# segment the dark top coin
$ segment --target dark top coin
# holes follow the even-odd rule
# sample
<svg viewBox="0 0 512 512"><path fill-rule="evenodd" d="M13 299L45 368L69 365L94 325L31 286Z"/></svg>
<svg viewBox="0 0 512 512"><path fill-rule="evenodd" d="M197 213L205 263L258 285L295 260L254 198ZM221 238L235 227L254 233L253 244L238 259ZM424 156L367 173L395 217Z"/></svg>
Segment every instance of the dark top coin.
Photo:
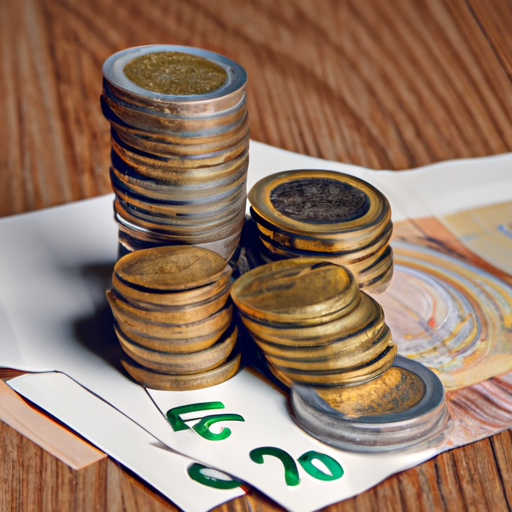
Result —
<svg viewBox="0 0 512 512"><path fill-rule="evenodd" d="M307 177L288 181L277 186L270 191L270 200L275 209L282 214L295 220L310 223L339 223L356 219L366 214L370 207L370 201L368 195L363 191L347 183L332 179Z"/></svg>
<svg viewBox="0 0 512 512"><path fill-rule="evenodd" d="M350 248L367 245L380 234L391 218L390 204L382 193L370 184L356 177L333 171L315 169L284 171L270 175L258 181L250 190L248 198L253 210L270 225L269 229L290 236L296 235L313 240L345 240L348 235Z"/></svg>

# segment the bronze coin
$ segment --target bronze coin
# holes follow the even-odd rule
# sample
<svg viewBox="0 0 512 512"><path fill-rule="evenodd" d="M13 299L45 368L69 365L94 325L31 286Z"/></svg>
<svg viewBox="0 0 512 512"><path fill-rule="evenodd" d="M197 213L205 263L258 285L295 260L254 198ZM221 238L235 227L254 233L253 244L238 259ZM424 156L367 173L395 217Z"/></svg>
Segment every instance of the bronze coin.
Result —
<svg viewBox="0 0 512 512"><path fill-rule="evenodd" d="M192 306L212 300L218 295L230 289L232 270L231 266L226 265L217 280L209 284L194 288L185 290L162 292L134 287L118 278L117 274L114 272L112 278L112 283L114 288L129 301L140 307L144 307L144 305L165 307Z"/></svg>
<svg viewBox="0 0 512 512"><path fill-rule="evenodd" d="M186 53L170 51L159 51L144 54L128 62L123 69L124 74L133 82L140 87L155 92L168 95L199 95L207 93L219 88L227 79L227 73L221 66L203 57Z"/></svg>
<svg viewBox="0 0 512 512"><path fill-rule="evenodd" d="M351 306L346 308L348 313L326 323L308 324L301 323L291 324L265 323L255 320L244 314L241 315L241 319L249 331L266 341L284 345L296 346L301 344L308 345L317 344L315 345L328 344L343 337L348 337L364 330L365 326L371 324L377 313L381 308L375 300L361 291Z"/></svg>
<svg viewBox="0 0 512 512"><path fill-rule="evenodd" d="M113 311L116 311L115 315L119 318L130 319L134 325L147 322L163 324L186 324L194 322L199 322L210 318L226 306L229 298L229 287L225 287L219 294L208 301L199 303L192 305L185 304L174 306L167 306L153 305L150 303L139 303L131 301L113 289L107 291L107 298Z"/></svg>
<svg viewBox="0 0 512 512"><path fill-rule="evenodd" d="M229 322L222 326L218 330L200 336L192 335L182 338L165 338L142 334L131 329L129 325L125 324L121 325L116 322L115 325L116 330L121 331L124 338L143 347L157 351L169 353L189 353L207 349L216 343L221 337L229 325Z"/></svg>
<svg viewBox="0 0 512 512"><path fill-rule="evenodd" d="M389 329L385 324L379 336L373 338L372 343L366 343L355 346L352 344L351 349L337 351L333 349L331 353L325 356L321 357L317 355L311 358L306 358L294 359L295 351L291 350L287 353L285 357L275 357L265 352L266 359L277 368L289 371L308 372L319 372L348 371L352 368L359 367L375 359L386 350L391 341L391 334ZM340 342L333 343L334 347L339 348ZM347 342L351 342L348 338Z"/></svg>
<svg viewBox="0 0 512 512"><path fill-rule="evenodd" d="M130 286L146 291L150 290L161 291L176 291L196 288L216 281L225 270L227 264L225 260L215 252L191 246L165 246L133 252L120 259L114 267L114 272L120 280Z"/></svg>
<svg viewBox="0 0 512 512"><path fill-rule="evenodd" d="M154 389L175 391L186 390L200 389L216 385L226 381L236 374L240 366L241 354L237 354L212 370L188 375L170 375L161 373L145 368L127 357L123 358L121 361L127 372L138 382L146 387Z"/></svg>
<svg viewBox="0 0 512 512"><path fill-rule="evenodd" d="M128 329L143 336L171 340L178 340L206 336L210 334L225 330L231 322L232 316L232 304L225 305L222 309L209 317L198 321L186 323L166 323L154 318L154 314L147 313L146 318L135 318L122 309L117 302L112 301L110 303L114 317L123 330Z"/></svg>
<svg viewBox="0 0 512 512"><path fill-rule="evenodd" d="M168 374L191 374L209 370L214 368L224 362L230 355L237 341L238 331L236 327L221 337L215 344L205 349L193 352L183 352L179 353L158 351L146 348L134 342L125 336L120 329L116 329L116 333L121 346L125 353L138 363L143 366L158 372Z"/></svg>
<svg viewBox="0 0 512 512"><path fill-rule="evenodd" d="M376 359L361 366L343 371L308 372L296 370L294 371L268 363L271 372L281 381L289 387L295 382L320 387L350 386L366 382L380 375L391 366L396 354L396 346L391 342L386 351L379 355Z"/></svg>
<svg viewBox="0 0 512 512"><path fill-rule="evenodd" d="M238 308L247 316L271 324L275 323L290 324L322 323L324 318L330 318L342 315L342 311L353 303L358 293L358 286L352 274L343 267L319 259L309 258L298 258L266 264L251 270L240 277L232 286L231 295Z"/></svg>

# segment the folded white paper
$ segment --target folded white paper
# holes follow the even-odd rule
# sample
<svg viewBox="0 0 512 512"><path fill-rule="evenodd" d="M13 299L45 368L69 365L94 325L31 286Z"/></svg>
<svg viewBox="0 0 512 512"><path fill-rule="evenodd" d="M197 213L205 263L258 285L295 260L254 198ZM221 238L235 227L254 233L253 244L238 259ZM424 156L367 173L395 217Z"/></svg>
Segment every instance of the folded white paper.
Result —
<svg viewBox="0 0 512 512"><path fill-rule="evenodd" d="M176 506L187 512L204 512L245 493L241 487L222 488L205 485L189 477L189 471L197 462L174 452L104 401L98 398L65 375L55 371L21 376L9 382L12 388L48 411L83 437L92 441L100 449L126 467L142 477L159 492L172 499ZM223 483L233 481L228 475L218 475L217 479Z"/></svg>

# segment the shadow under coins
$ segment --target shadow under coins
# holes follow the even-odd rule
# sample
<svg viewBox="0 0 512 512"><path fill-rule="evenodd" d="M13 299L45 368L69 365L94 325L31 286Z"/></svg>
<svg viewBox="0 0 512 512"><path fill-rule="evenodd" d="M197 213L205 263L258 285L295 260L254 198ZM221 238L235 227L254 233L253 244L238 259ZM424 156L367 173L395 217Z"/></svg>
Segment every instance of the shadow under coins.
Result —
<svg viewBox="0 0 512 512"><path fill-rule="evenodd" d="M110 365L125 375L130 377L124 369L120 361L121 357L124 353L119 344L113 327L114 319L105 294L106 290L111 287L111 280L114 262L102 264L93 264L82 267L80 271L86 283L88 291L94 303L94 313L76 320L73 325L73 330L77 340L86 349L100 357Z"/></svg>

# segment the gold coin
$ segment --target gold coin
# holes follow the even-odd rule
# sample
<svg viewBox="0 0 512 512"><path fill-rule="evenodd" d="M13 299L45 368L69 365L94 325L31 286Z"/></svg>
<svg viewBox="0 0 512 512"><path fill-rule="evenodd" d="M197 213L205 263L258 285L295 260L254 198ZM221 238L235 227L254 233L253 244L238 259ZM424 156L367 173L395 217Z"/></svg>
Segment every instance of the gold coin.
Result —
<svg viewBox="0 0 512 512"><path fill-rule="evenodd" d="M118 260L114 268L114 272L118 279L130 286L145 290L164 291L173 291L197 288L216 281L225 269L227 263L220 255L212 251L191 246L165 246L141 250L130 253Z"/></svg>
<svg viewBox="0 0 512 512"><path fill-rule="evenodd" d="M350 349L337 351L333 350L329 354L322 356L316 354L310 358L301 357L299 360L295 358L296 354L294 350L290 350L285 357L276 357L265 352L266 359L279 368L285 368L289 370L308 371L331 371L338 370L342 371L365 364L374 359L385 350L391 340L391 334L388 327L385 324L379 336L372 339L371 343L367 342L358 346L354 346L350 339L346 340L351 347ZM339 346L344 342L338 342L332 345Z"/></svg>
<svg viewBox="0 0 512 512"><path fill-rule="evenodd" d="M121 158L116 158L114 153L111 170L117 180L129 186L131 191L135 194L154 199L167 200L169 196L176 193L184 187L197 189L204 186L210 190L231 185L237 181L239 177L247 174L246 160L237 160L228 167L216 169L201 169L179 170L159 166L161 174L156 178L147 176L141 173L139 169L128 166Z"/></svg>
<svg viewBox="0 0 512 512"><path fill-rule="evenodd" d="M115 329L121 331L124 338L151 350L173 353L189 353L206 349L210 347L218 341L228 327L229 323L216 331L199 336L193 335L182 338L161 338L149 335L142 334L133 330L127 324L121 325L116 322Z"/></svg>
<svg viewBox="0 0 512 512"><path fill-rule="evenodd" d="M382 193L368 183L355 177L333 171L313 170L296 170L277 173L266 177L255 184L249 193L248 198L256 215L270 226L275 226L283 233L289 233L317 239L347 239L347 247L339 250L351 250L368 245L377 234L383 231L389 222L391 215L389 203Z"/></svg>
<svg viewBox="0 0 512 512"><path fill-rule="evenodd" d="M355 351L364 351L369 349L375 341L379 339L388 328L384 322L384 316L381 308L376 308L373 314L368 317L366 323L362 325L360 330L353 332L341 332L331 340L324 343L318 343L317 339L310 342L306 342L302 340L292 340L284 338L280 341L269 341L263 338L256 331L250 331L251 336L262 349L267 357L272 356L279 358L287 358L299 361L313 360L319 358L348 356Z"/></svg>
<svg viewBox="0 0 512 512"><path fill-rule="evenodd" d="M166 323L153 320L149 314L144 318L135 318L126 313L123 309L119 307L117 302L112 301L110 303L114 317L124 331L127 327L131 331L146 337L151 337L170 340L180 340L184 338L206 336L210 334L225 330L230 323L232 318L232 304L227 304L219 311L207 318L195 322L183 323Z"/></svg>
<svg viewBox="0 0 512 512"><path fill-rule="evenodd" d="M340 368L354 366L358 365L350 361L358 361L362 364L373 359L384 349L391 337L390 329L384 322L375 322L365 329L353 336L343 337L330 343L319 345L300 345L292 347L284 344L270 343L250 333L254 340L264 352L267 359L281 366L300 369L310 367L315 370L315 364L320 369L326 369L329 364L335 365Z"/></svg>
<svg viewBox="0 0 512 512"><path fill-rule="evenodd" d="M284 239L278 232L270 232L258 224L257 225L262 243L271 251L289 257L320 257L329 259L343 265L348 263L357 264L358 262L362 264L368 259L382 253L388 246L392 233L393 227L390 221L381 234L375 236L368 245L362 246L358 244L350 245L350 250L338 250L338 242L343 243L342 247L347 245L347 240L344 236L339 240L335 240L331 243L327 244L323 241L312 238L306 239L302 239L296 236L287 236L285 241L288 243L281 243Z"/></svg>
<svg viewBox="0 0 512 512"><path fill-rule="evenodd" d="M154 154L175 159L179 157L183 159L195 159L201 161L205 159L211 159L211 155L215 155L215 161L219 163L228 159L236 156L241 148L238 144L247 145L249 136L249 125L247 112L240 112L245 115L238 121L230 125L219 126L211 130L206 129L196 132L175 132L168 136L127 128L116 123L111 123L116 137L121 144L148 154ZM180 160L176 160L176 167L180 168ZM238 149L233 151L234 146ZM189 163L186 167L191 167Z"/></svg>
<svg viewBox="0 0 512 512"><path fill-rule="evenodd" d="M115 218L118 223L119 233L119 241L122 247L127 251L138 251L142 247L146 248L145 244L149 244L152 246L170 245L174 244L181 245L187 240L182 239L178 241L170 239L158 233L153 233L146 230L138 230L135 226L126 224L118 217ZM216 252L223 257L226 261L230 260L236 252L239 245L241 234L241 230L233 233L226 237L206 242L194 242L195 246ZM187 243L193 243L190 239Z"/></svg>
<svg viewBox="0 0 512 512"><path fill-rule="evenodd" d="M171 147L167 148L167 152L165 152L160 156L166 159L167 163L177 170L197 169L199 168L206 169L220 165L237 158L242 154L247 152L249 141L249 132L248 128L243 127L243 131L232 146L221 151L210 153L201 153L197 155L186 155L174 154ZM113 135L118 148L121 147L125 156L136 151L147 152L151 149L149 144L143 139L135 141L125 133L121 131L117 131ZM152 173L151 169L147 169L144 174ZM164 151L165 146L162 146L159 150ZM136 142L138 143L132 146Z"/></svg>
<svg viewBox="0 0 512 512"><path fill-rule="evenodd" d="M206 177L225 177L234 174L241 169L248 169L248 144L243 147L239 147L240 151L230 159L221 161L214 165L206 167L198 165L193 166L191 162L186 167L180 166L176 166L176 158L159 156L158 159L150 155L141 154L138 152L130 151L113 139L111 142L113 151L116 157L114 162L120 161L125 164L133 171L149 180L154 180L158 182L168 183L174 181L180 182L182 176L199 179L201 175L206 175Z"/></svg>
<svg viewBox="0 0 512 512"><path fill-rule="evenodd" d="M380 307L375 300L361 291L347 314L328 322L314 325L298 324L269 324L256 321L243 314L241 316L242 321L249 331L266 341L294 346L301 344L309 345L316 344L326 344L341 338L350 336L361 331L366 326L371 323Z"/></svg>
<svg viewBox="0 0 512 512"><path fill-rule="evenodd" d="M162 222L157 216L146 221L139 215L134 214L134 210L128 211L121 203L117 197L114 202L114 211L115 219L119 222L123 222L142 232L150 232L176 242L184 240L192 244L217 240L224 238L235 232L240 232L245 220L245 212L241 210L233 212L232 217L225 222L218 222L207 228L201 225L189 225L181 226L165 224L165 220Z"/></svg>
<svg viewBox="0 0 512 512"><path fill-rule="evenodd" d="M246 108L245 98L246 94L246 73L235 63L230 61L229 66L235 73L230 87L218 89L201 98L194 98L194 101L186 101L188 98L165 98L164 102L162 97L155 98L154 94L143 95L135 93L125 84L118 84L118 77L111 73L104 74L105 79L103 83L102 99L112 110L114 114L119 116L125 123L144 128L155 128L159 131L173 130L176 126L176 121L180 122L184 119L211 119L217 114L222 115L239 108ZM124 118L122 106L132 114L133 118ZM110 112L104 112L109 121L112 117ZM115 54L105 64L113 57L115 62Z"/></svg>
<svg viewBox="0 0 512 512"><path fill-rule="evenodd" d="M237 187L228 192L217 197L212 197L201 200L184 201L183 199L171 199L165 194L160 194L154 191L147 191L140 196L135 193L131 193L128 187L111 175L111 183L114 191L121 201L135 208L154 211L156 216L195 217L209 217L210 213L214 215L223 212L229 212L230 208L236 203L241 201L241 195L245 203L246 184ZM208 212L205 212L205 205L208 205Z"/></svg>
<svg viewBox="0 0 512 512"><path fill-rule="evenodd" d="M330 406L349 417L372 416L397 413L408 410L419 402L425 394L425 383L419 376L404 368L393 366L371 381L354 386L341 388L321 388L315 389L321 398Z"/></svg>
<svg viewBox="0 0 512 512"><path fill-rule="evenodd" d="M181 234L185 235L208 235L221 233L225 231L229 232L231 226L240 224L241 217L245 221L245 212L240 208L241 204L239 203L234 207L230 207L225 209L223 218L205 218L203 219L198 216L186 218L177 216L161 216L152 214L150 210L145 210L134 207L131 203L127 203L118 197L115 201L114 206L114 211L117 216L121 216L128 222L137 222L139 228L146 229L150 227L163 232L167 232L171 235Z"/></svg>
<svg viewBox="0 0 512 512"><path fill-rule="evenodd" d="M124 335L120 329L115 328L117 337L124 352L139 364L155 371L167 374L191 374L209 370L214 368L224 362L230 355L237 341L238 331L236 327L229 332L224 334L222 338L209 348L194 352L174 353L151 350L135 343Z"/></svg>
<svg viewBox="0 0 512 512"><path fill-rule="evenodd" d="M228 264L221 274L217 281L206 285L188 290L184 290L171 292L165 292L143 291L127 285L116 276L115 272L112 277L112 285L117 291L129 301L141 307L147 305L164 307L168 306L173 307L188 305L192 306L199 303L208 302L218 295L224 292L225 289L230 289L231 283L232 269Z"/></svg>
<svg viewBox="0 0 512 512"><path fill-rule="evenodd" d="M360 367L355 368L344 371L320 372L293 371L280 367L276 366L269 362L268 364L271 371L281 382L290 387L293 382L297 382L314 386L323 387L351 386L368 381L380 375L391 366L396 354L396 346L391 342L387 349L377 358Z"/></svg>
<svg viewBox="0 0 512 512"><path fill-rule="evenodd" d="M260 239L259 254L265 261L278 261L284 258L305 257L323 258L325 260L345 267L355 275L360 288L372 293L381 293L386 290L390 283L393 273L393 254L391 246L386 244L382 246L374 253L365 258L357 259L351 259L352 254L340 255L324 253L320 255L314 252L298 251L288 248L278 247L271 244L266 239Z"/></svg>
<svg viewBox="0 0 512 512"><path fill-rule="evenodd" d="M178 325L202 321L208 319L222 309L226 304L229 298L229 287L226 287L222 292L207 302L203 302L192 305L185 304L176 306L167 306L161 307L148 304L138 304L131 302L113 289L106 291L107 298L114 313L118 318L128 319L133 323L133 325L147 322L163 324L173 324Z"/></svg>
<svg viewBox="0 0 512 512"><path fill-rule="evenodd" d="M213 91L223 85L227 78L226 71L219 65L201 56L171 51L150 52L135 58L125 65L123 69L125 75L138 86L157 93L173 95L193 95L204 94Z"/></svg>
<svg viewBox="0 0 512 512"><path fill-rule="evenodd" d="M186 375L169 375L153 371L142 366L126 357L121 360L122 365L131 376L138 382L146 387L154 389L175 391L200 389L216 385L226 381L236 374L240 366L241 354L239 353L224 363L211 370L194 374Z"/></svg>
<svg viewBox="0 0 512 512"><path fill-rule="evenodd" d="M122 166L121 171L115 166L112 167L113 181L117 180L130 194L145 197L152 197L168 202L174 201L179 202L197 202L214 201L233 193L244 187L247 176L247 170L245 166L240 166L232 173L221 180L210 180L208 172L204 172L203 181L196 183L186 180L187 172L180 173L179 180L157 180L140 175L132 171L128 173Z"/></svg>
<svg viewBox="0 0 512 512"><path fill-rule="evenodd" d="M295 324L322 323L324 318L341 316L344 309L352 305L358 293L358 286L352 274L342 267L320 259L308 258L287 259L257 267L242 275L232 286L231 293L233 300L242 313L252 318L269 323Z"/></svg>
<svg viewBox="0 0 512 512"><path fill-rule="evenodd" d="M368 268L363 270L358 273L358 278L361 288L364 288L367 292L376 294L384 292L391 282L394 270L393 260L394 260L391 246L388 247L381 257Z"/></svg>
<svg viewBox="0 0 512 512"><path fill-rule="evenodd" d="M220 97L212 101L196 101L192 102L174 101L166 102L156 101L150 97L145 98L128 92L105 81L101 101L105 116L112 124L122 128L137 128L147 133L153 134L157 133L162 135L192 132L196 133L201 131L201 127L207 129L223 128L232 122L236 123L240 117L247 115L247 105L245 101L245 87L240 88L228 97Z"/></svg>
<svg viewBox="0 0 512 512"><path fill-rule="evenodd" d="M247 106L244 101L232 108L219 112L215 115L177 116L162 116L153 109L147 110L134 109L132 105L127 105L113 101L111 97L102 96L102 106L115 115L107 117L116 131L120 129L140 137L155 137L163 141L171 143L187 140L187 135L200 143L205 142L218 132L224 134L230 131L231 126L237 128L245 123L247 115Z"/></svg>

